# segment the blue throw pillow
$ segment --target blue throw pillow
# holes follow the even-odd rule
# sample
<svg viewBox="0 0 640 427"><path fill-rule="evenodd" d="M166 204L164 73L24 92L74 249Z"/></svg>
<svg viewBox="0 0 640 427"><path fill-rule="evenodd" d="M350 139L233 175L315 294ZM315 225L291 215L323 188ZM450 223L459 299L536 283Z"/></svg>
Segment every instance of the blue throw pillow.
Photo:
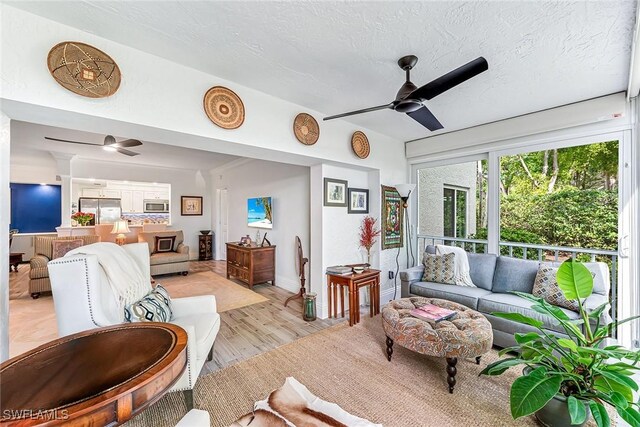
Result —
<svg viewBox="0 0 640 427"><path fill-rule="evenodd" d="M161 285L157 285L156 287L140 300L125 307L125 320L129 322L167 322L172 319L171 299L166 290Z"/></svg>

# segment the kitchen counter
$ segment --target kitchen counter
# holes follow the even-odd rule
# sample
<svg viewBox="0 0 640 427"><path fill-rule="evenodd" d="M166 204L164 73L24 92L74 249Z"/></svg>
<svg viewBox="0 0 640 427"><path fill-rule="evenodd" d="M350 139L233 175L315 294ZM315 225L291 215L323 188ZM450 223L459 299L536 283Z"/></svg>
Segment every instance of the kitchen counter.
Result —
<svg viewBox="0 0 640 427"><path fill-rule="evenodd" d="M112 224L103 224L95 226L79 226L73 227L69 226L65 227L61 226L55 228L59 237L90 235L101 235L101 242L115 242L116 234L111 234ZM134 243L138 242L138 235L142 230L144 225L158 226L165 225L169 229L171 226L167 224L141 224L137 225L128 225L130 232L125 234L126 238L126 243Z"/></svg>

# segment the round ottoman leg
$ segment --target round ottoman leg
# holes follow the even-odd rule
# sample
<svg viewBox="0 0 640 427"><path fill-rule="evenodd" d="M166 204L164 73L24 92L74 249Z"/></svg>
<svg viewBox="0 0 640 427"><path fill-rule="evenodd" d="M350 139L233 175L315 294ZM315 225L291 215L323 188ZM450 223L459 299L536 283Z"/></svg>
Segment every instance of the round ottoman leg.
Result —
<svg viewBox="0 0 640 427"><path fill-rule="evenodd" d="M455 374L456 376L457 371L456 366L457 362L457 358L453 357L454 358L446 358L448 367L447 365L446 371L448 375L447 380L449 387L449 393L453 393L454 387L456 383Z"/></svg>
<svg viewBox="0 0 640 427"><path fill-rule="evenodd" d="M389 362L390 361L393 353L393 340L389 337L387 335L386 340L387 349L386 347L387 358Z"/></svg>
<svg viewBox="0 0 640 427"><path fill-rule="evenodd" d="M481 356L477 356L475 359L477 365L479 365L481 360Z"/></svg>

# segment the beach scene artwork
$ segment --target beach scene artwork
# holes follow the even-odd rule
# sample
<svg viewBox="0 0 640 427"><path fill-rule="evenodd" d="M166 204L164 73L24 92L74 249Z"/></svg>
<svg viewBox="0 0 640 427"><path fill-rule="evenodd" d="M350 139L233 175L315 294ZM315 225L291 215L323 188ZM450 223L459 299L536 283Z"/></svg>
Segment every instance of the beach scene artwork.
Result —
<svg viewBox="0 0 640 427"><path fill-rule="evenodd" d="M248 199L248 226L252 227L269 229L273 229L272 206L272 197L259 197L257 198L252 198Z"/></svg>

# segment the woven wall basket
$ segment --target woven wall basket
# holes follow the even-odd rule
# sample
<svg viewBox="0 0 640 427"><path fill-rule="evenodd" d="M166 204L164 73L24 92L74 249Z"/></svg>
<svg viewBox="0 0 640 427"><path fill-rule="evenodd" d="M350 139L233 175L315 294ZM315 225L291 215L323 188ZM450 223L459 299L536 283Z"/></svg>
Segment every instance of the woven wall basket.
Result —
<svg viewBox="0 0 640 427"><path fill-rule="evenodd" d="M364 133L360 131L356 131L352 136L351 141L352 148L357 157L364 159L368 157L370 153L370 145L367 137Z"/></svg>
<svg viewBox="0 0 640 427"><path fill-rule="evenodd" d="M310 115L306 113L300 113L295 117L293 125L294 133L299 142L305 145L312 145L318 142L320 130L317 121Z"/></svg>
<svg viewBox="0 0 640 427"><path fill-rule="evenodd" d="M235 129L239 127L243 124L245 116L244 106L242 101L236 93L229 89L221 86L215 86L208 90L205 95L203 100L204 110L211 121L218 126L225 129Z"/></svg>
<svg viewBox="0 0 640 427"><path fill-rule="evenodd" d="M110 96L118 90L121 80L121 71L115 62L110 56L98 49L85 43L67 41L55 45L49 52L47 59L47 65L52 76L61 86L76 94L92 98L101 98Z"/></svg>

